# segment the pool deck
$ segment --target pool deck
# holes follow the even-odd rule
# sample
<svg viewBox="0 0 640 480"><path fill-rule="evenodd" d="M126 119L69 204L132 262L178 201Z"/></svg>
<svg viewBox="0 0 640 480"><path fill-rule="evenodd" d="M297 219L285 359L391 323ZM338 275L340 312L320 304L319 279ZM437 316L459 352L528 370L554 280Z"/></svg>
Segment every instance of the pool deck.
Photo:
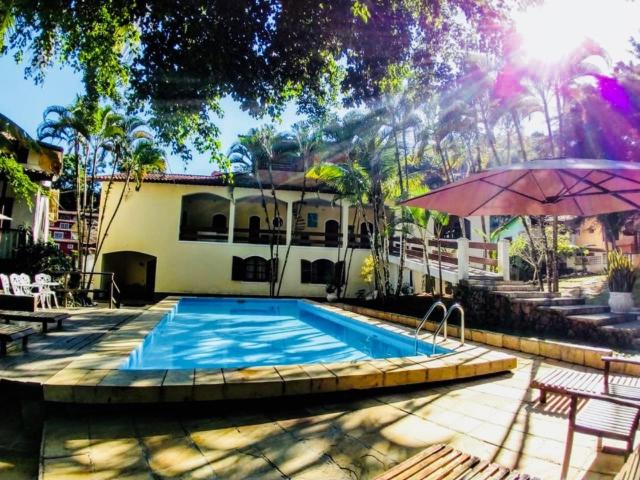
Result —
<svg viewBox="0 0 640 480"><path fill-rule="evenodd" d="M255 402L228 402L217 405L178 409L168 405L157 411L134 408L85 413L74 410L72 416L57 408L45 424L41 455L41 480L56 480L74 478L121 479L128 478L235 479L295 479L368 480L434 443L445 443L470 454L549 480L558 479L568 423L568 403L553 394L544 406L536 401L538 395L527 387L531 379L553 368L589 369L518 352L518 368L513 372L464 381L390 389ZM623 464L623 457L597 452L595 438L576 433L569 479L610 480Z"/></svg>
<svg viewBox="0 0 640 480"><path fill-rule="evenodd" d="M43 383L44 401L83 404L120 404L190 402L282 397L435 382L479 376L502 372L516 368L517 362L514 356L475 345L462 345L456 341L440 339L439 345L453 351L436 357L421 356L346 362L240 368L153 370L119 370L132 351L169 311L175 308L180 297L168 297L108 334L91 348ZM318 304L318 307L348 316L354 319L406 335L412 335L410 329L342 310L337 307ZM430 338L431 334L426 331L424 338Z"/></svg>
<svg viewBox="0 0 640 480"><path fill-rule="evenodd" d="M591 368L493 346L491 350L517 358L517 368L507 373L457 381L323 395L202 404L145 406L92 407L53 405L47 410L38 468L37 447L21 446L24 428L19 421L5 421L0 429L0 478L32 479L39 468L42 480L78 478L119 479L129 478L310 479L369 479L433 443L447 443L463 451L547 479L558 479L567 426L568 403L552 394L544 407L536 401L538 395L527 387L532 378L554 368L597 372ZM23 380L34 386L41 384L90 349L92 344L145 311L138 309L89 309L69 311L73 315L62 331L53 330L46 336L37 335L28 354L12 346L7 357L0 359L0 374L8 384ZM570 479L611 479L624 463L621 456L596 452L596 439L577 433L571 463ZM5 409L11 420L20 414Z"/></svg>

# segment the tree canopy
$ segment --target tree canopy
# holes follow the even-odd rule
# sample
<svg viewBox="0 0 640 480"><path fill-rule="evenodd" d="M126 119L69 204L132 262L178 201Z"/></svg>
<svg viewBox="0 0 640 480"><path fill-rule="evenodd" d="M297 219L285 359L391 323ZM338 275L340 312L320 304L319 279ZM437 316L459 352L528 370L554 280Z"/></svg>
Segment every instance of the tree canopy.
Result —
<svg viewBox="0 0 640 480"><path fill-rule="evenodd" d="M48 2L41 0L4 0L0 5L0 46L4 53L13 52L18 59L25 57L30 62L26 73L41 81L48 66L56 62L70 65L83 75L87 98L96 102L103 96L115 100L127 98L135 111L149 113L160 140L173 146L174 151L189 158L188 143L192 142L199 151L218 151L218 130L210 115L221 114L219 99L228 94L257 116L266 113L277 116L287 101L296 100L304 113L317 113L339 98L350 105L377 99L383 90L391 88L410 72L415 80L426 88L450 76L459 47L472 38L486 46L494 45L507 1L439 0L420 2L413 0L338 0L327 2L308 0L257 0L152 2L141 0L97 0Z"/></svg>

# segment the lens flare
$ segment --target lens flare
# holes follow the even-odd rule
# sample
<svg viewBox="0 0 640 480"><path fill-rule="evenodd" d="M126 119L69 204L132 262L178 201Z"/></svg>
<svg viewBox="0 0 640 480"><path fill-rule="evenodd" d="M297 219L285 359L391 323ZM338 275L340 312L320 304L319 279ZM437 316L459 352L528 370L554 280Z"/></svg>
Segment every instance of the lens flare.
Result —
<svg viewBox="0 0 640 480"><path fill-rule="evenodd" d="M628 55L630 35L637 35L637 14L640 10L637 3L619 0L548 0L545 3L531 7L514 15L515 26L521 45L521 53L524 60L552 65L561 62L587 40L593 41L609 52L614 58L619 59Z"/></svg>

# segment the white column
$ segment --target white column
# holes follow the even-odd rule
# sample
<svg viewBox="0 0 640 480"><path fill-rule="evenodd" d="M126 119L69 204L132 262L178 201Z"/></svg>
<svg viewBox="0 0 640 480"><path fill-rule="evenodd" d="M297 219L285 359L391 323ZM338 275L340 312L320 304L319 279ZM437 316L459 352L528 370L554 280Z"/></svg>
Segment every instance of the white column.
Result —
<svg viewBox="0 0 640 480"><path fill-rule="evenodd" d="M232 199L230 199L229 213L228 232L228 243L231 244L234 242L235 216L235 201Z"/></svg>
<svg viewBox="0 0 640 480"><path fill-rule="evenodd" d="M349 207L350 207L349 203L343 200L341 206L341 214L342 236L342 247L347 249L349 238Z"/></svg>
<svg viewBox="0 0 640 480"><path fill-rule="evenodd" d="M35 204L33 220L32 229L32 235L34 243L39 241L41 224L41 195L39 191L35 194Z"/></svg>
<svg viewBox="0 0 640 480"><path fill-rule="evenodd" d="M469 277L469 240L465 238L459 238L457 241L457 250L458 272L458 281L463 280L467 280Z"/></svg>
<svg viewBox="0 0 640 480"><path fill-rule="evenodd" d="M509 256L510 242L505 239L498 241L497 247L498 267L498 272L503 274L503 280L508 281L510 280L510 260Z"/></svg>
<svg viewBox="0 0 640 480"><path fill-rule="evenodd" d="M293 208L294 202L290 201L287 201L286 227L286 243L287 245L291 244L292 239L293 225Z"/></svg>
<svg viewBox="0 0 640 480"><path fill-rule="evenodd" d="M44 196L42 200L42 229L43 241L48 241L49 237L49 206L50 200L48 196Z"/></svg>

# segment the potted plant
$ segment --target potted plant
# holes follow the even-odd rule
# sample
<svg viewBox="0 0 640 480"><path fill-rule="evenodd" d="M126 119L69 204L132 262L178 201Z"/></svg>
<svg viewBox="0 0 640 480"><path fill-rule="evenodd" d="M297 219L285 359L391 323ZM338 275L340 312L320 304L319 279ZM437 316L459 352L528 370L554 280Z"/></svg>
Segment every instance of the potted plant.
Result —
<svg viewBox="0 0 640 480"><path fill-rule="evenodd" d="M637 271L630 259L626 257L616 250L608 254L608 263L606 271L607 275L608 286L610 294L609 299L609 305L612 313L627 313L634 307L633 294L634 285L637 278Z"/></svg>
<svg viewBox="0 0 640 480"><path fill-rule="evenodd" d="M337 291L337 287L333 284L331 283L326 285L326 298L328 302L333 302L337 300L338 298Z"/></svg>

